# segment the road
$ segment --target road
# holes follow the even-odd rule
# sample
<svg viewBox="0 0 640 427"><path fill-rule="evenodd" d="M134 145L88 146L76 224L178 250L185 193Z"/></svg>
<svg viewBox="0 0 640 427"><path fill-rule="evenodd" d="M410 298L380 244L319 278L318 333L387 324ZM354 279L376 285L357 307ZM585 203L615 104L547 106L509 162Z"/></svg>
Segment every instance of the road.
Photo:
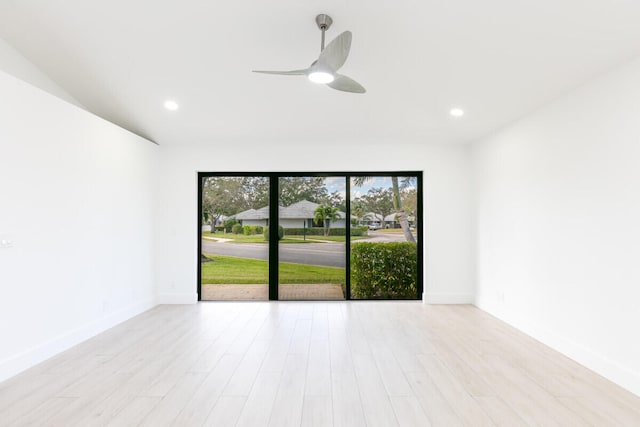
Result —
<svg viewBox="0 0 640 427"><path fill-rule="evenodd" d="M279 251L279 261L284 262L345 268L345 243L332 242L330 243L306 243L280 244ZM261 244L218 242L202 239L202 252L208 254L232 256L264 260L268 260L268 244ZM402 234L377 232L366 242L381 242L404 241Z"/></svg>
<svg viewBox="0 0 640 427"><path fill-rule="evenodd" d="M281 244L279 248L279 261L286 262L315 265L337 267L345 267L345 247L344 243L307 243L305 244ZM202 252L208 254L223 255L266 260L268 259L268 244L233 243L227 242L223 243L213 242L203 239L202 244Z"/></svg>

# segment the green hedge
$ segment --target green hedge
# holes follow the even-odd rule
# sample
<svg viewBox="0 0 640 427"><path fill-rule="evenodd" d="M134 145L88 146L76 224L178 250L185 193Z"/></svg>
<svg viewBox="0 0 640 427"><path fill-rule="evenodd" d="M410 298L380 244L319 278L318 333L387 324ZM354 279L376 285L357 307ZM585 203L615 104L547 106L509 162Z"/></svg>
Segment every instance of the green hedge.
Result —
<svg viewBox="0 0 640 427"><path fill-rule="evenodd" d="M307 236L314 236L323 235L323 228L318 227L315 227L311 228L286 228L286 234L291 236L292 235L304 235L305 231Z"/></svg>
<svg viewBox="0 0 640 427"><path fill-rule="evenodd" d="M258 234L257 231L257 226L254 226L247 225L243 226L243 233L248 236L250 235L254 235Z"/></svg>
<svg viewBox="0 0 640 427"><path fill-rule="evenodd" d="M360 226L356 227L352 227L351 230L351 235L354 236L367 236L368 234L368 226Z"/></svg>
<svg viewBox="0 0 640 427"><path fill-rule="evenodd" d="M417 247L415 243L406 242L392 243L364 243L354 243L351 248L351 292L353 298L368 299L415 299L417 295Z"/></svg>
<svg viewBox="0 0 640 427"><path fill-rule="evenodd" d="M319 227L313 227L311 228L286 228L286 234L292 236L290 235L300 236L305 234L305 231L307 236L323 236L324 232L323 228ZM351 228L351 236L362 236L367 235L368 227L364 226L365 227L355 227ZM346 230L345 228L329 228L329 236L345 236Z"/></svg>

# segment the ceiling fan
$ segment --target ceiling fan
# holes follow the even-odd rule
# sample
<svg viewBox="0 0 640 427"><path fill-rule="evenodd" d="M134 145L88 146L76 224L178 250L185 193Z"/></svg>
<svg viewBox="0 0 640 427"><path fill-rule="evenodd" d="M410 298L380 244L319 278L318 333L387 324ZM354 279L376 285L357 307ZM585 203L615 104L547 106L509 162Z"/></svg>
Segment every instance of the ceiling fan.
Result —
<svg viewBox="0 0 640 427"><path fill-rule="evenodd" d="M321 52L318 58L308 68L288 71L268 71L254 70L253 72L259 73L281 75L306 75L309 80L315 83L324 84L334 89L346 92L359 93L366 93L365 88L354 80L346 76L336 73L343 66L348 56L350 50L352 35L350 31L346 31L342 33L333 40L325 47L325 31L329 29L333 21L331 17L325 14L321 14L316 17L316 22L322 33L321 38Z"/></svg>

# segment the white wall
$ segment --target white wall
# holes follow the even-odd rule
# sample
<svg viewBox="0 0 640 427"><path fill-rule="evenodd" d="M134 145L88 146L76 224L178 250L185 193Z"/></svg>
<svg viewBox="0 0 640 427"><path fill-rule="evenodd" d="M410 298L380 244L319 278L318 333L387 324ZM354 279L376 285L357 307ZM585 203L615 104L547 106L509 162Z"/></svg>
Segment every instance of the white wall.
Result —
<svg viewBox="0 0 640 427"><path fill-rule="evenodd" d="M572 358L640 395L640 61L636 61L579 89L473 146L477 208L477 262L478 276L477 305L566 354Z"/></svg>
<svg viewBox="0 0 640 427"><path fill-rule="evenodd" d="M13 47L0 37L0 70L16 77L75 105L82 107L80 103L51 79Z"/></svg>
<svg viewBox="0 0 640 427"><path fill-rule="evenodd" d="M278 224L284 228L304 228L306 220L304 219L280 219Z"/></svg>
<svg viewBox="0 0 640 427"><path fill-rule="evenodd" d="M364 147L348 143L340 145L340 156L297 156L291 153L304 152L302 144L295 147L260 145L258 141L250 150L251 156L224 155L231 145L222 142L211 147L162 148L160 180L161 196L159 215L160 225L157 268L160 301L166 303L188 303L196 301L197 245L197 171L221 172L240 171L290 171L294 167L297 171L424 170L425 220L425 292L427 301L438 303L468 303L473 301L474 287L473 281L472 204L470 189L470 158L468 147L452 147L404 145L399 141L393 143L398 155L374 155L370 153L388 153L388 143L381 147L370 145Z"/></svg>
<svg viewBox="0 0 640 427"><path fill-rule="evenodd" d="M0 381L119 322L155 305L153 266L154 237L153 230L155 175L158 147L143 139L7 74L0 72L0 230L0 240L10 241L13 247L0 247Z"/></svg>

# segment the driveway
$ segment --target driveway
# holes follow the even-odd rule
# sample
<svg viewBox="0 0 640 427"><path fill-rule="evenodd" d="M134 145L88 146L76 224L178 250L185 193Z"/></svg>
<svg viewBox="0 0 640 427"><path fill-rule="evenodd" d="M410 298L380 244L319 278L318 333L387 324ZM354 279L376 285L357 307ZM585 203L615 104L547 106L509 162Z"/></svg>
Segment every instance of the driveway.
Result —
<svg viewBox="0 0 640 427"><path fill-rule="evenodd" d="M279 260L284 262L345 268L345 243L331 242L329 243L279 244ZM227 242L216 242L206 239L202 239L202 252L208 254L221 255L268 260L268 244L237 243ZM400 242L405 240L401 233L386 233L378 231L370 234L371 238L361 241L372 242Z"/></svg>

